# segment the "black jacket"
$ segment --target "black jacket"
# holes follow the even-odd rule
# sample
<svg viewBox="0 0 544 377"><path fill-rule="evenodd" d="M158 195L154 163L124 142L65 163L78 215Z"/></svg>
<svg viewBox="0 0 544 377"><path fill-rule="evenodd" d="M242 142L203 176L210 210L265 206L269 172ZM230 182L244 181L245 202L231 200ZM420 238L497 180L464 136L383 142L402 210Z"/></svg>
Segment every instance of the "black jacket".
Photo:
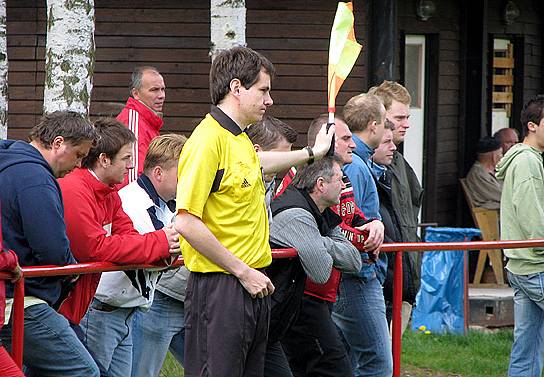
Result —
<svg viewBox="0 0 544 377"><path fill-rule="evenodd" d="M305 286L306 275L298 257L285 259L274 259L271 265L266 270L268 276L276 288L271 297L271 313L268 342L273 343L282 339L293 323L297 319ZM325 235L333 228L340 224L341 218L328 208L321 214L314 202L306 192L289 186L282 195L275 199L271 205L272 212L274 216L283 211L292 208L301 208L311 213L318 225L321 234ZM271 243L271 248L284 248L288 246Z"/></svg>
<svg viewBox="0 0 544 377"><path fill-rule="evenodd" d="M376 181L380 203L380 214L385 228L384 241L386 243L409 242L403 239L398 212L393 206L391 185L391 175L389 170L386 170L382 176ZM415 297L419 288L419 275L417 272L417 264L414 258L414 253L403 253L403 300L411 303L415 302ZM386 279L384 285L384 296L386 301L392 302L393 296L393 287L395 260L395 253L390 253L388 260L388 266Z"/></svg>

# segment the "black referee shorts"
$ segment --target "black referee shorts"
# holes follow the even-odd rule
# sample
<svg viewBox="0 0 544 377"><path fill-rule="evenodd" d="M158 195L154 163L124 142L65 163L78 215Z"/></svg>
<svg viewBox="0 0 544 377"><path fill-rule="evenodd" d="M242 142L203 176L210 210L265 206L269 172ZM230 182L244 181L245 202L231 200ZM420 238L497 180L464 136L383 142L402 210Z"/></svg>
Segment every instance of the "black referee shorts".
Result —
<svg viewBox="0 0 544 377"><path fill-rule="evenodd" d="M265 354L270 316L270 296L261 299L252 297L243 287L235 276L223 273L196 273L192 272L188 281L185 304L185 377L259 377L263 375Z"/></svg>

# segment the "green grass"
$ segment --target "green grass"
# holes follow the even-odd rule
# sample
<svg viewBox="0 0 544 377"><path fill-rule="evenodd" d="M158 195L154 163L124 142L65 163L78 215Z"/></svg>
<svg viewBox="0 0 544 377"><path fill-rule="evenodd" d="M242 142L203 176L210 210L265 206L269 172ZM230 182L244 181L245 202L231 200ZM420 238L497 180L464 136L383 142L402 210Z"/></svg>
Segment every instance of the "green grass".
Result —
<svg viewBox="0 0 544 377"><path fill-rule="evenodd" d="M410 371L408 375L416 377L427 376L496 377L504 377L507 373L510 351L513 340L512 330L504 330L496 333L485 333L470 331L467 336L453 335L427 335L406 331L403 337L402 369Z"/></svg>
<svg viewBox="0 0 544 377"><path fill-rule="evenodd" d="M170 353L169 351L160 373L158 377L183 377L184 375L183 369L181 366Z"/></svg>
<svg viewBox="0 0 544 377"><path fill-rule="evenodd" d="M513 337L511 330L505 330L490 334L472 331L467 336L451 335L429 335L413 333L407 329L403 338L402 367L402 377L421 377L504 377L507 373L509 355ZM161 371L160 377L184 377L183 369L169 353Z"/></svg>

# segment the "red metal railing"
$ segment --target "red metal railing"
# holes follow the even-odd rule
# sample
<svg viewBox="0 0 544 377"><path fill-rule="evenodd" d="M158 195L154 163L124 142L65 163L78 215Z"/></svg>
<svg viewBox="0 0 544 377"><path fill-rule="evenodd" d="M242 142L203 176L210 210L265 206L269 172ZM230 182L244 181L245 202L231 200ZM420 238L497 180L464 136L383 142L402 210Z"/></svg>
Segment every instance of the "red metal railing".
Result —
<svg viewBox="0 0 544 377"><path fill-rule="evenodd" d="M402 252L438 251L459 250L505 249L516 248L539 247L544 246L544 239L535 239L533 240L497 241L453 242L432 242L412 243L390 244L384 244L381 249L382 252L397 252L395 256L395 269L393 291L393 314L392 337L393 369L393 377L400 377L401 357L402 344L401 335L401 330L402 284L403 279L402 264ZM468 282L465 278L465 303L468 299ZM467 312L465 309L465 322L467 319Z"/></svg>
<svg viewBox="0 0 544 377"><path fill-rule="evenodd" d="M515 248L538 247L544 246L544 239L535 239L533 240L507 241L446 242L434 243L427 242L413 243L384 244L381 249L382 252L397 252L395 256L395 269L393 295L393 326L392 330L393 377L400 377L401 355L401 317L402 295L402 255L405 252L464 250L501 249ZM118 265L106 262L98 262L96 263L84 263L59 267L55 266L35 266L23 268L23 278L15 284L13 312L13 328L12 355L17 365L22 366L24 319L24 277L71 275L112 271L130 270L140 268L154 268L158 266L148 265ZM273 258L287 258L296 257L298 253L293 249L276 249L272 251ZM0 279L11 279L11 274L0 271ZM175 263L181 266L181 260Z"/></svg>
<svg viewBox="0 0 544 377"><path fill-rule="evenodd" d="M11 354L13 359L18 366L22 368L23 350L24 326L24 278L51 276L72 275L117 271L131 270L145 268L157 268L157 265L119 265L107 262L95 262L93 263L81 263L72 265L60 266L31 266L22 268L23 272L23 278L16 282L14 288L14 298L12 312L13 317L12 324L12 350ZM297 253L295 249L273 249L272 254L273 258L289 258L296 257ZM9 272L0 272L0 279L9 280L12 276ZM183 265L183 261L180 257L176 262L173 263L173 267Z"/></svg>

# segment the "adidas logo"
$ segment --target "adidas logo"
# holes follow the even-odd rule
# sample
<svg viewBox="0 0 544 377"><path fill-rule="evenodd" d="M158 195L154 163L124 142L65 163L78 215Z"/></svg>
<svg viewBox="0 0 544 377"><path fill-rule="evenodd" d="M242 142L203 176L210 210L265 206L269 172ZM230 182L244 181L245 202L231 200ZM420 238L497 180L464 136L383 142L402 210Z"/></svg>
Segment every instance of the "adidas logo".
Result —
<svg viewBox="0 0 544 377"><path fill-rule="evenodd" d="M251 184L247 181L248 180L244 178L244 179L241 185L241 188L246 188L251 186Z"/></svg>

